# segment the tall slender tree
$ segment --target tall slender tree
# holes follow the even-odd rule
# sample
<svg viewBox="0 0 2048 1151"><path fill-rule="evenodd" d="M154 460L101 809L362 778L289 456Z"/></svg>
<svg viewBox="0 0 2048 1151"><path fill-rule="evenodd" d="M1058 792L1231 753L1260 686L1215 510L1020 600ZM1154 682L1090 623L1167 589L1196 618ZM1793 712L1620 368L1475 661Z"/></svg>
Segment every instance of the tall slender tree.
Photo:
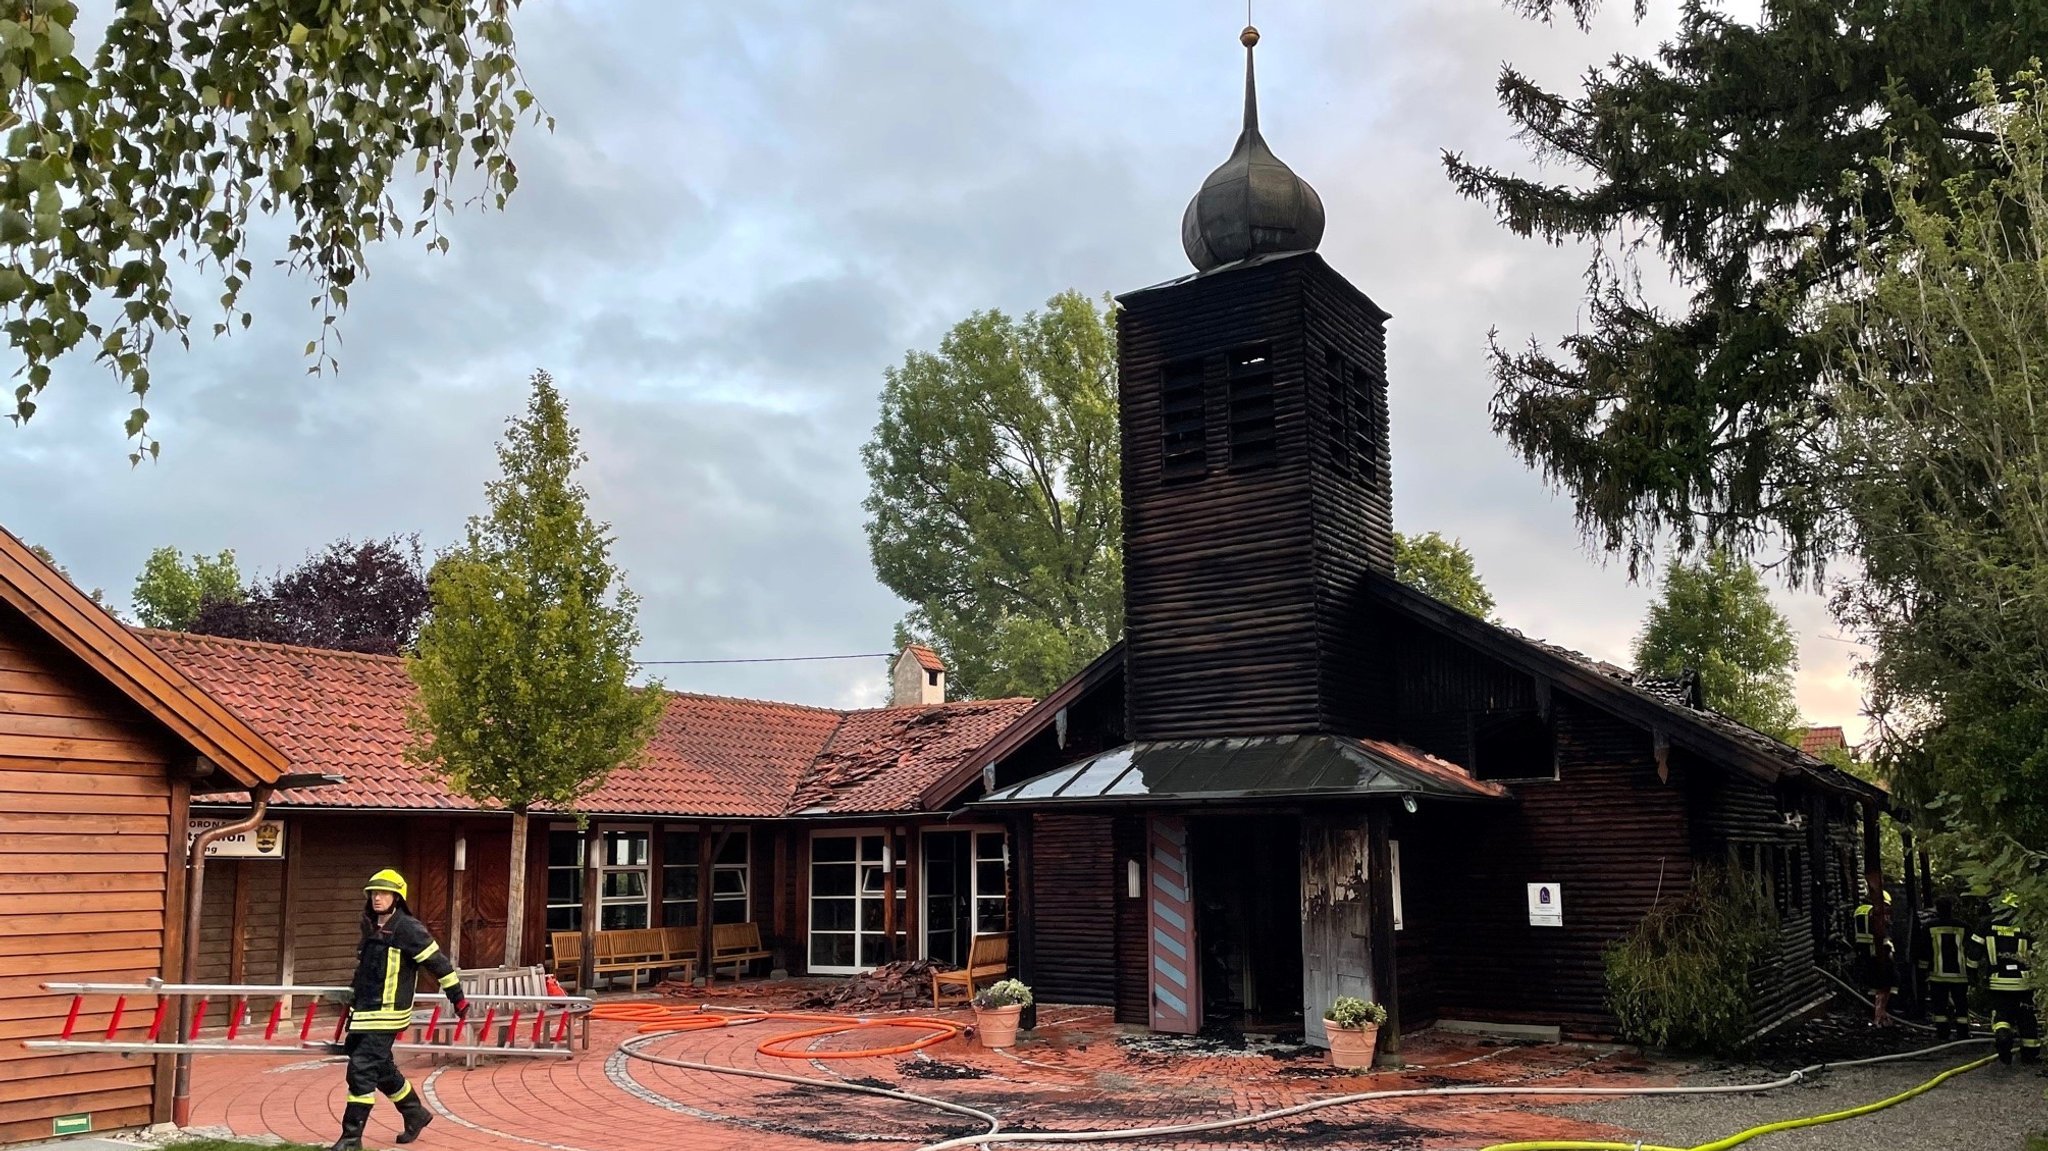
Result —
<svg viewBox="0 0 2048 1151"><path fill-rule="evenodd" d="M488 513L469 519L464 542L440 557L429 575L432 612L406 665L419 690L407 718L413 737L408 757L442 776L460 793L513 813L506 962L518 963L523 943L528 816L536 808L570 812L616 768L637 763L667 698L657 682L634 687L632 653L640 638L634 618L638 601L611 560L609 525L591 520L575 470L585 459L561 396L547 372L537 372L526 414L513 420L498 448L501 475L486 486Z"/></svg>

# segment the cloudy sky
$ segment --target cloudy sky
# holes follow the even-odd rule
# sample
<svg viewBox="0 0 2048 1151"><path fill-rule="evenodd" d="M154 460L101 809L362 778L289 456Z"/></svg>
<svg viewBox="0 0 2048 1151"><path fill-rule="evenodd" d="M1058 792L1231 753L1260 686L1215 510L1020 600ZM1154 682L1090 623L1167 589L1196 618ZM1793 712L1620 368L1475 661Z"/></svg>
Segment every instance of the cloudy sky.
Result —
<svg viewBox="0 0 2048 1151"><path fill-rule="evenodd" d="M525 69L559 126L516 141L523 183L505 214L462 217L446 257L385 244L353 297L339 377L310 378L299 352L317 327L302 284L258 276L253 331L160 354L151 403L161 462L129 468L120 389L86 362L65 365L30 425L0 428L0 521L121 601L151 548L235 549L246 570L269 574L332 539L418 531L431 548L453 541L495 467L492 447L536 367L555 374L593 459L584 476L644 606L644 659L707 659L882 652L903 606L871 577L862 532L860 446L872 429L882 370L975 309L1029 310L1059 290L1126 291L1186 272L1177 226L1186 200L1232 147L1241 105L1241 0L934 0L711 3L677 0L527 0L516 21ZM1486 331L1553 338L1577 324L1582 253L1512 238L1446 184L1442 150L1529 168L1491 92L1503 61L1558 86L1617 51L1645 51L1669 32L1664 11L1638 28L1617 3L1592 34L1518 20L1493 0L1395 0L1372 4L1258 0L1262 127L1277 153L1318 188L1329 210L1324 256L1389 311L1397 525L1457 535L1472 549L1511 626L1622 663L1651 591L1584 551L1565 504L1511 456L1487 424ZM881 661L663 668L672 687L825 704L879 702ZM1816 597L1780 594L1801 636L1800 702L1811 718L1861 729L1851 657Z"/></svg>

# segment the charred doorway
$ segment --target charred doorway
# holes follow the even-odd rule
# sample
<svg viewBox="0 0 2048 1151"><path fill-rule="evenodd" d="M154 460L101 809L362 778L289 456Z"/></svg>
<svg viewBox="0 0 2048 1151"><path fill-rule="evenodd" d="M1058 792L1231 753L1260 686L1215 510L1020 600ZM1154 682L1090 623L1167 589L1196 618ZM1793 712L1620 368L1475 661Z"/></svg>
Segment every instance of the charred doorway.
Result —
<svg viewBox="0 0 2048 1151"><path fill-rule="evenodd" d="M1300 871L1300 819L1286 815L1241 815L1190 819L1192 879L1202 971L1204 1020L1259 1032L1299 1033L1303 1025L1303 979Z"/></svg>

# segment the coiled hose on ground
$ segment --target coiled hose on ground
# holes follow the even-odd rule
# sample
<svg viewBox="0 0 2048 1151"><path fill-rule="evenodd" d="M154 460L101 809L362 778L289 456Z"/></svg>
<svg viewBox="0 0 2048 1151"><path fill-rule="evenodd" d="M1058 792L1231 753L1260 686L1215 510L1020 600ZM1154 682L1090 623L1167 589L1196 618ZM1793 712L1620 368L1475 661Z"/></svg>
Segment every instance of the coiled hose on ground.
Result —
<svg viewBox="0 0 2048 1151"><path fill-rule="evenodd" d="M1008 1143L1086 1144L1205 1134L1267 1123L1326 1109L1392 1099L1462 1096L1619 1097L1749 1094L1792 1086L1821 1071L1913 1059L1989 1040L1977 1036L1912 1051L1808 1066L1763 1083L1708 1086L1644 1087L1455 1086L1359 1092L1226 1119L1099 1131L1001 1131L1001 1121L992 1114L943 1099L859 1084L683 1060L650 1054L643 1048L674 1033L779 1019L801 1020L815 1025L800 1037L893 1025L919 1027L946 1021L737 1011L706 1008L693 1009L657 1008L636 1016L644 1034L621 1044L619 1050L628 1057L670 1067L888 1098L967 1117L989 1125L987 1132L927 1144L919 1151L943 1151ZM1482 1151L1722 1151L1767 1133L1851 1119L1896 1105L1995 1059L1993 1055L1945 1071L1909 1090L1883 1100L1840 1111L1764 1124L1694 1148L1677 1148L1641 1142L1531 1141L1495 1144ZM801 1036L784 1034L760 1043L756 1050L786 1058L809 1057L781 1046ZM936 1033L912 1044L857 1053L833 1052L834 1056L915 1050L953 1037Z"/></svg>

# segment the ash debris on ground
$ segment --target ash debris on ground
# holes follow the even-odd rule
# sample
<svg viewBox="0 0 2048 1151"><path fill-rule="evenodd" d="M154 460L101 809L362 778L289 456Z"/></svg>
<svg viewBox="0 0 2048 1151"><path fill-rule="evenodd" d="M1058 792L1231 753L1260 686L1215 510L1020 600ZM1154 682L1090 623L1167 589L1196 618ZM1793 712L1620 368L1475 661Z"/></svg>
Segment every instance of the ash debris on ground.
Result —
<svg viewBox="0 0 2048 1151"><path fill-rule="evenodd" d="M898 1064L898 1072L908 1078L938 1081L970 1080L988 1077L991 1072L981 1067L932 1059L910 1058Z"/></svg>
<svg viewBox="0 0 2048 1151"><path fill-rule="evenodd" d="M1206 1028L1195 1036L1151 1034L1117 1036L1116 1043L1132 1062L1142 1063L1150 1059L1232 1056L1262 1057L1284 1062L1307 1059L1322 1059L1324 1051L1305 1043L1299 1033L1267 1035L1246 1033L1230 1027Z"/></svg>
<svg viewBox="0 0 2048 1151"><path fill-rule="evenodd" d="M906 960L885 964L847 980L839 986L810 994L798 1000L794 1005L797 1010L840 1009L854 1011L928 1006L930 998L932 973L942 969L940 964L930 960Z"/></svg>
<svg viewBox="0 0 2048 1151"><path fill-rule="evenodd" d="M1826 1012L1780 1028L1760 1040L1736 1066L1759 1066L1783 1072L1818 1063L1832 1063L1928 1048L1938 1042L1931 1033L1897 1024L1881 1028L1870 1026L1870 1009L1857 1005L1834 1007Z"/></svg>

